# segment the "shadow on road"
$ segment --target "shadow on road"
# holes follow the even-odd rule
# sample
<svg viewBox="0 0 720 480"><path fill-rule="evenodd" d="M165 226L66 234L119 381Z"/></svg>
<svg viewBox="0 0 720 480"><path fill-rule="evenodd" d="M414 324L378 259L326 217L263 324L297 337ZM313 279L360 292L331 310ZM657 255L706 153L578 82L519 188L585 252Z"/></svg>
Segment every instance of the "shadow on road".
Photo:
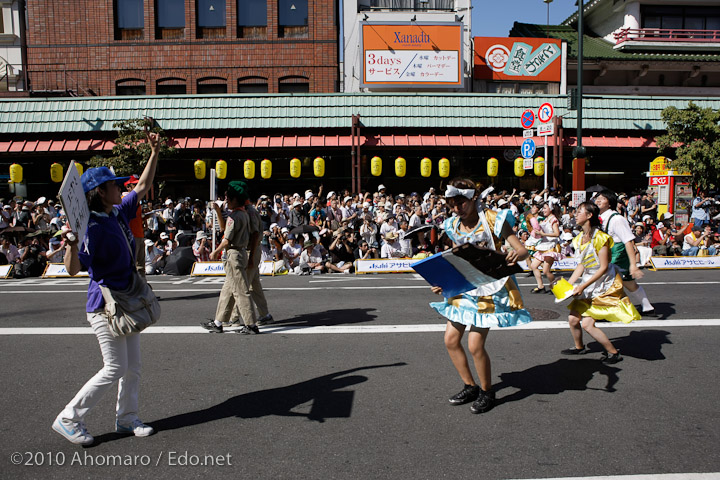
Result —
<svg viewBox="0 0 720 480"><path fill-rule="evenodd" d="M668 337L670 332L659 330L642 330L640 331L631 331L628 335L611 339L614 346L625 356L650 361L667 359L662 352L662 345L667 344L672 344ZM598 348L603 349L597 344Z"/></svg>
<svg viewBox="0 0 720 480"><path fill-rule="evenodd" d="M340 390L367 381L368 377L361 375L350 375L356 372L383 368L405 366L404 361L399 363L359 367L322 376L288 386L252 392L235 396L221 403L208 408L172 416L149 423L157 432L178 429L232 417L241 418L257 418L268 416L304 417L310 420L322 423L328 418L350 418L354 394L353 390ZM95 437L94 447L103 443L116 440L123 437L112 433ZM302 412L306 404L310 407L308 412Z"/></svg>
<svg viewBox="0 0 720 480"><path fill-rule="evenodd" d="M665 303L661 302L659 303L653 303L654 308L657 313L659 320L664 320L669 318L675 314L676 312L674 303Z"/></svg>
<svg viewBox="0 0 720 480"><path fill-rule="evenodd" d="M314 312L295 316L290 318L278 320L273 323L271 327L319 326L329 326L369 322L375 319L377 315L369 314L376 309L367 308L365 309L359 308L354 309L347 309L329 310L322 312ZM273 333L281 333L281 329Z"/></svg>
<svg viewBox="0 0 720 480"><path fill-rule="evenodd" d="M206 293L191 295L186 295L176 296L172 297L164 296L160 299L161 302L165 302L181 300L198 300L202 299L217 298L220 294L219 290L216 292Z"/></svg>

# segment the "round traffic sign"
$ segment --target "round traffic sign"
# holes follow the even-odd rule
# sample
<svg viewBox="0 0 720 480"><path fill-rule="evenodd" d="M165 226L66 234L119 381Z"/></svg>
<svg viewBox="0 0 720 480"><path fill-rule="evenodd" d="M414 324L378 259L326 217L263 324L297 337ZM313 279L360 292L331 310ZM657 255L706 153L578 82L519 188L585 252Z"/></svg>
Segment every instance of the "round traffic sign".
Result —
<svg viewBox="0 0 720 480"><path fill-rule="evenodd" d="M532 128L533 125L535 120L535 115L533 111L534 110L528 109L523 112L523 113L521 117L521 123L523 127L523 128L527 129Z"/></svg>
<svg viewBox="0 0 720 480"><path fill-rule="evenodd" d="M533 140L528 138L524 140L521 146L521 153L524 158L531 158L535 153L536 149L536 145Z"/></svg>
<svg viewBox="0 0 720 480"><path fill-rule="evenodd" d="M546 123L550 121L553 117L554 112L552 104L548 103L544 103L539 108L537 117L542 123Z"/></svg>

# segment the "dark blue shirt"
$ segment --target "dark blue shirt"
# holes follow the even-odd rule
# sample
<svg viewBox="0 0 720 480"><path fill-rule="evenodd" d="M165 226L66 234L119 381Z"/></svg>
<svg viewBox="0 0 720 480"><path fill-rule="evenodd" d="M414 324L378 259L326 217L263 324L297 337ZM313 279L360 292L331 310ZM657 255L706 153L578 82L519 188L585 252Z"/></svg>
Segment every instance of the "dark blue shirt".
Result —
<svg viewBox="0 0 720 480"><path fill-rule="evenodd" d="M121 290L129 287L134 267L134 260L135 242L128 222L136 216L137 208L137 195L134 191L124 197L121 204L115 206L110 214L92 212L90 218L86 234L82 245L79 250L79 259L83 269L87 269L90 279L86 312L92 312L104 307L105 303L100 289L99 284L115 289Z"/></svg>

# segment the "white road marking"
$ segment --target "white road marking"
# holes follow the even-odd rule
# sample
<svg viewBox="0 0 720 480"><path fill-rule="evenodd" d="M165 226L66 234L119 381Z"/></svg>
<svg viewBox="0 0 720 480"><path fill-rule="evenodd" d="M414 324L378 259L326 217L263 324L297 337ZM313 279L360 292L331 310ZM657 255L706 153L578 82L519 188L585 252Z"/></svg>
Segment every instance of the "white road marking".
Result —
<svg viewBox="0 0 720 480"><path fill-rule="evenodd" d="M262 327L262 333L297 334L351 334L404 333L422 333L443 332L446 324L407 324L405 325L363 325L341 326L285 326L281 325ZM597 325L602 328L632 328L637 329L679 327L720 327L720 319L676 319L674 320L639 320L630 324L614 323L601 323ZM0 328L0 335L66 335L93 334L93 330L89 327L13 327L11 328ZM494 329L495 332L510 332L520 330L544 330L567 329L567 321L538 321L519 326L499 329ZM152 326L144 331L149 334L196 334L208 332L199 326ZM238 328L226 328L230 333Z"/></svg>
<svg viewBox="0 0 720 480"><path fill-rule="evenodd" d="M716 472L712 473L684 473L662 474L649 474L627 475L600 476L568 477L545 478L542 480L716 480L720 479L720 472ZM538 479L525 479L528 480L540 480Z"/></svg>

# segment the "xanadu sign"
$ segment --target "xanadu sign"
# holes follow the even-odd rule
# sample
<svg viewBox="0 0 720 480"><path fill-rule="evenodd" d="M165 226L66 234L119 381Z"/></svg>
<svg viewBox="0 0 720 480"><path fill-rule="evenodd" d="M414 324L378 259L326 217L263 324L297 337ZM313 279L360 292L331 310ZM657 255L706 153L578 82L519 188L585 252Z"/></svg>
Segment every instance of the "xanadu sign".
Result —
<svg viewBox="0 0 720 480"><path fill-rule="evenodd" d="M475 48L474 57L474 78L490 80L533 80L555 82L561 82L561 64L562 50L560 40L545 38L518 38L474 37Z"/></svg>

